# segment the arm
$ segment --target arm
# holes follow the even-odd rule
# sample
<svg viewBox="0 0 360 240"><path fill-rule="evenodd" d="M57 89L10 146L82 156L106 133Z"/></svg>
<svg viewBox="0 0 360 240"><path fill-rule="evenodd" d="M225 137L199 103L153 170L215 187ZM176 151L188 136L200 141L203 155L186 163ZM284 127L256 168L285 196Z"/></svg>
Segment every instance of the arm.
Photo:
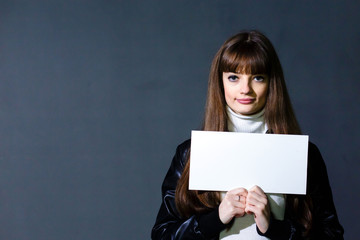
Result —
<svg viewBox="0 0 360 240"><path fill-rule="evenodd" d="M313 239L343 239L343 229L339 222L334 204L331 190L328 178L326 167L323 159L318 149L315 145L310 143L309 148L309 160L308 175L308 193L311 197L313 205L313 228L314 230L312 236Z"/></svg>
<svg viewBox="0 0 360 240"><path fill-rule="evenodd" d="M175 201L175 191L177 183L183 171L186 161L186 156L190 146L190 141L186 141L178 147L162 186L162 203L151 235L152 239L208 239L213 236L216 237L218 233L226 227L220 220L219 217L218 208L215 209L208 213L204 214L194 215L186 219L181 217L176 208Z"/></svg>

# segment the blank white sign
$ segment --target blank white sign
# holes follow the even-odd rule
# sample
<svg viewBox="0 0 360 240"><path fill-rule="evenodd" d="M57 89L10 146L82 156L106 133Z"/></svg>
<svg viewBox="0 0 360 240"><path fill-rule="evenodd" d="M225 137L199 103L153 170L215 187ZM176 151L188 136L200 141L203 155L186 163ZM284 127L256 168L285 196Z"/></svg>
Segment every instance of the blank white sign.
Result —
<svg viewBox="0 0 360 240"><path fill-rule="evenodd" d="M195 190L218 191L227 191L239 187L243 187L249 190L253 185L258 185L267 193L296 194L306 194L308 143L309 137L304 135L261 134L226 132L192 131L191 143L190 162L189 190Z"/></svg>

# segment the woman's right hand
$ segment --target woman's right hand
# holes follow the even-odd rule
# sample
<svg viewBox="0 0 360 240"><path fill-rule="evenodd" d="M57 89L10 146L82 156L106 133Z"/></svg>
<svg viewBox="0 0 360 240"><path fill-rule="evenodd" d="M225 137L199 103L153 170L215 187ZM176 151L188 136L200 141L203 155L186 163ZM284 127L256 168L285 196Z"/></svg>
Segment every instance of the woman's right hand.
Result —
<svg viewBox="0 0 360 240"><path fill-rule="evenodd" d="M240 217L244 216L245 212L246 203L246 199L248 191L246 189L242 188L237 188L227 192L225 196L219 206L219 215L220 219L223 224L227 224L235 217Z"/></svg>

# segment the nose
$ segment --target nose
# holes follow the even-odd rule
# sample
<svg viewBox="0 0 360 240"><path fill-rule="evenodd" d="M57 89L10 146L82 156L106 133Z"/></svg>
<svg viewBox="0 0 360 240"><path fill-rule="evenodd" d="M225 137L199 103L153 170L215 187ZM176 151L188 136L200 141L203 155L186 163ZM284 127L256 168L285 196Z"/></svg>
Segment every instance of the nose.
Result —
<svg viewBox="0 0 360 240"><path fill-rule="evenodd" d="M247 77L247 79L242 79L242 81L240 81L240 93L243 94L247 94L251 93L251 86L250 81Z"/></svg>

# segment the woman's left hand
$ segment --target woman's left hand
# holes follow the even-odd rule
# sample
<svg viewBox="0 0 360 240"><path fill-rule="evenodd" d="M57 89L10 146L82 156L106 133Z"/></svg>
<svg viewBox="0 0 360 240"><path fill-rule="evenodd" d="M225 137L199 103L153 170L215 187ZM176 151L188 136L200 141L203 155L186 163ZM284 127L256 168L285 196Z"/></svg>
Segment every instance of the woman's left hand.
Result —
<svg viewBox="0 0 360 240"><path fill-rule="evenodd" d="M254 214L254 218L257 226L262 233L264 233L268 230L270 219L270 213L271 215L270 206L266 195L260 187L256 186L255 186L249 190L248 193L247 197L246 202L245 212L249 214Z"/></svg>

